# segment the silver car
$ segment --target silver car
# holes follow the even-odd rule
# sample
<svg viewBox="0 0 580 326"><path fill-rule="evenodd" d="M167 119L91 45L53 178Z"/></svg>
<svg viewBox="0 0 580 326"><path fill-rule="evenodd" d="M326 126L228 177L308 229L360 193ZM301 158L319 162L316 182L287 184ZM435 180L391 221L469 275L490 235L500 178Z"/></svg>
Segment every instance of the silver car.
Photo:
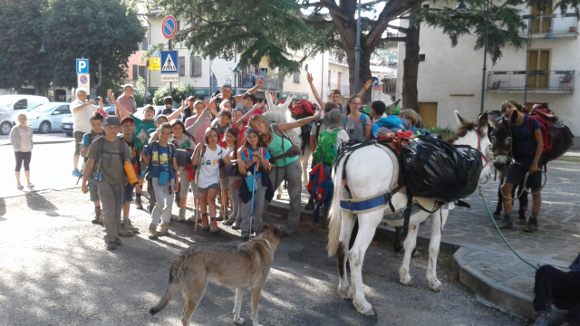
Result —
<svg viewBox="0 0 580 326"><path fill-rule="evenodd" d="M9 134L12 128L12 114L10 109L6 106L0 103L0 133L1 135L5 135Z"/></svg>
<svg viewBox="0 0 580 326"><path fill-rule="evenodd" d="M61 131L61 123L62 119L71 115L71 111L68 103L64 102L52 102L43 104L25 113L28 119L27 124L35 130L37 130L41 133L47 133L51 131Z"/></svg>

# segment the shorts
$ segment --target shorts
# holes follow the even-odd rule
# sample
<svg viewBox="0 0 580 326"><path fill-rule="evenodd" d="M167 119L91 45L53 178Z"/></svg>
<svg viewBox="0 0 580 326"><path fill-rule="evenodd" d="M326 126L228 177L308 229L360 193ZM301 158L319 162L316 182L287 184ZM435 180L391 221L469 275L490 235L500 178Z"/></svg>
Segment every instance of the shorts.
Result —
<svg viewBox="0 0 580 326"><path fill-rule="evenodd" d="M524 182L525 177L529 169L529 165L525 164L524 165L516 162L509 165L506 172L506 177L504 183L507 183L515 185L519 185ZM542 176L542 172L536 172L536 173L529 175L525 187L534 191L541 188ZM541 170L543 166L540 161L538 165L538 169Z"/></svg>
<svg viewBox="0 0 580 326"><path fill-rule="evenodd" d="M79 131L75 131L73 134L74 139L75 143L75 148L74 155L80 155L82 146L82 144L80 144L82 141L85 132Z"/></svg>
<svg viewBox="0 0 580 326"><path fill-rule="evenodd" d="M184 167L179 167L179 181L180 187L179 194L180 198L187 198L189 191L190 187L194 188L194 180L189 180L188 177L189 172L184 170Z"/></svg>
<svg viewBox="0 0 580 326"><path fill-rule="evenodd" d="M123 186L125 187L124 188L123 192L124 196L124 203L127 202L132 202L133 200L134 186L132 185L127 184Z"/></svg>
<svg viewBox="0 0 580 326"><path fill-rule="evenodd" d="M216 184L213 184L205 188L198 187L198 192L200 193L204 193L208 192L208 190L212 189L217 190L218 188L218 183L214 183Z"/></svg>
<svg viewBox="0 0 580 326"><path fill-rule="evenodd" d="M90 197L90 201L92 202L99 201L100 199L98 192L97 181L92 178L89 178L88 181L88 185Z"/></svg>
<svg viewBox="0 0 580 326"><path fill-rule="evenodd" d="M227 175L225 173L225 167L221 167L223 168L220 168L220 187L222 191L227 190L229 190L229 179Z"/></svg>

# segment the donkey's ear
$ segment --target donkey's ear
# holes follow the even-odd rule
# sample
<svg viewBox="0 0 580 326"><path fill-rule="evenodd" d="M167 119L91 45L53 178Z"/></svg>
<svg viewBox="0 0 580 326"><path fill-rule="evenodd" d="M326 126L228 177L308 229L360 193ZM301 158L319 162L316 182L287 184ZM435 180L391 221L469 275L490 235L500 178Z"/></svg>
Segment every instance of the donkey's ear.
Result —
<svg viewBox="0 0 580 326"><path fill-rule="evenodd" d="M400 101L400 99L397 100L387 107L385 111L388 115L389 114L397 108L398 104Z"/></svg>
<svg viewBox="0 0 580 326"><path fill-rule="evenodd" d="M488 124L489 124L489 120L487 111L483 111L478 117L478 126L481 128Z"/></svg>
<svg viewBox="0 0 580 326"><path fill-rule="evenodd" d="M462 118L457 110L454 111L454 112L456 119L456 120L459 125L463 125L465 122L466 121Z"/></svg>
<svg viewBox="0 0 580 326"><path fill-rule="evenodd" d="M510 125L514 125L516 122L518 116L519 115L515 112L514 111L509 119L509 123Z"/></svg>

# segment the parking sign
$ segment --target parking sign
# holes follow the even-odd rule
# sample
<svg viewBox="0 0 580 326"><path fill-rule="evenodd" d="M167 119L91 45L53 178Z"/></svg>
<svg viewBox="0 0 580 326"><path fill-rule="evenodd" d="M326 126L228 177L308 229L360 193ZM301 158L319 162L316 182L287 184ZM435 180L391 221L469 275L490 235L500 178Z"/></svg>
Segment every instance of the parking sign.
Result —
<svg viewBox="0 0 580 326"><path fill-rule="evenodd" d="M89 72L89 60L87 59L76 59L76 73L79 74L88 74Z"/></svg>

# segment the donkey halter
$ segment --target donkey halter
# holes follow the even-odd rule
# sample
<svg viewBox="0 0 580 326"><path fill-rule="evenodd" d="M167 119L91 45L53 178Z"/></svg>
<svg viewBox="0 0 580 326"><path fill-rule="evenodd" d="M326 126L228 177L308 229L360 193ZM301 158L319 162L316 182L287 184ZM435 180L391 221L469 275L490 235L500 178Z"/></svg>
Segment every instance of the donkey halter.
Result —
<svg viewBox="0 0 580 326"><path fill-rule="evenodd" d="M482 170L486 168L486 167L489 163L489 159L486 157L481 148L481 136L479 132L479 131L476 132L478 139L478 151L479 151L481 155L483 160L484 160L485 164L482 169Z"/></svg>

